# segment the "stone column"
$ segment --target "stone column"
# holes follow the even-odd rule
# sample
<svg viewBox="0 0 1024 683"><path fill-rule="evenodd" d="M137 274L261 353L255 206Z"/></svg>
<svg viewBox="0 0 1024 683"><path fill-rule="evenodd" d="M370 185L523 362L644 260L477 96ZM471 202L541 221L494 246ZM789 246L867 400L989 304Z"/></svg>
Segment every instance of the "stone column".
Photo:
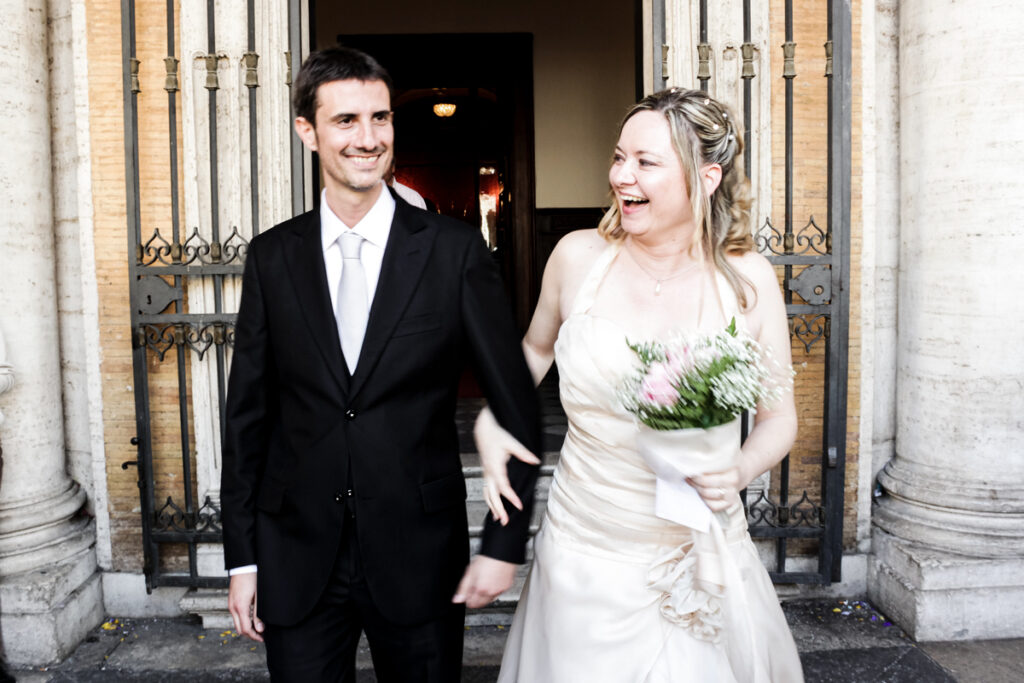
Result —
<svg viewBox="0 0 1024 683"><path fill-rule="evenodd" d="M0 624L8 661L23 664L44 664L61 658L103 617L100 584L96 569L93 525L89 519L78 515L86 495L66 474L52 212L51 145L47 35L47 8L45 0L0 0L0 12L5 18L5 29L0 36L0 119L0 146L9 162L0 167L0 210L5 218L0 235L0 334L6 339L6 361L17 379L0 400L5 419L1 434L4 464L0 489Z"/></svg>
<svg viewBox="0 0 1024 683"><path fill-rule="evenodd" d="M1019 350L1024 324L1019 302L1024 286L1024 228L1018 218L1024 213L1024 130L1020 125L1024 102L1024 54L1017 48L1019 27L1024 25L1024 4L1013 0L902 0L899 5L901 208L898 328L896 454L878 476L885 492L875 510L874 559L869 591L875 601L918 640L1024 637L1024 454L1020 448L1024 440L1024 359Z"/></svg>

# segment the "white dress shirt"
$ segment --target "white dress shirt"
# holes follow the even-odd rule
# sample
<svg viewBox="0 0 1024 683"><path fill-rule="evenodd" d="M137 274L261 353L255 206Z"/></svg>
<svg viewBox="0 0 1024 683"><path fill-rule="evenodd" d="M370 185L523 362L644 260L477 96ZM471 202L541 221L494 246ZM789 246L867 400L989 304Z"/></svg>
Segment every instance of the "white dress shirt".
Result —
<svg viewBox="0 0 1024 683"><path fill-rule="evenodd" d="M322 248L333 311L337 309L338 288L343 267L343 257L338 239L343 232L351 229L365 239L359 256L367 280L368 308L371 307L379 277L385 248L388 239L395 210L395 200L382 181L381 191L377 201L365 216L354 226L346 226L327 205L325 191L321 193L320 211ZM257 565L253 564L229 569L229 575L257 572Z"/></svg>
<svg viewBox="0 0 1024 683"><path fill-rule="evenodd" d="M338 239L343 232L351 229L365 239L359 256L367 280L368 308L372 306L385 249L389 235L395 209L395 201L385 184L381 181L381 192L376 202L362 219L354 226L347 226L334 214L327 204L325 193L321 194L320 212L321 222L321 236L326 274L333 310L337 310L337 292L343 268L342 252Z"/></svg>

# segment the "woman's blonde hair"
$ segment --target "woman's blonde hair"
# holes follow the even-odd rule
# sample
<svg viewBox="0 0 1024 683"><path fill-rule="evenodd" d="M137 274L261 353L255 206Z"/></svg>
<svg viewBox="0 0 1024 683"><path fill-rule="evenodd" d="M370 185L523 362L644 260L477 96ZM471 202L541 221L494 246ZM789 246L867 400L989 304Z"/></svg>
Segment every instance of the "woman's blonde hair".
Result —
<svg viewBox="0 0 1024 683"><path fill-rule="evenodd" d="M668 122L672 143L682 164L697 231L696 243L702 246L697 258L710 258L734 290L741 309L748 307L743 285L751 284L726 261L726 254L743 254L753 249L753 240L749 225L749 184L741 164L736 163L741 157L743 149L743 128L728 107L698 90L672 88L649 95L630 109L620 125L619 135L627 121L639 112L650 111L662 114ZM612 241L624 239L618 203L614 201L598 225L598 232L606 239ZM709 164L718 164L722 170L722 179L717 189L709 196L700 177L701 168Z"/></svg>

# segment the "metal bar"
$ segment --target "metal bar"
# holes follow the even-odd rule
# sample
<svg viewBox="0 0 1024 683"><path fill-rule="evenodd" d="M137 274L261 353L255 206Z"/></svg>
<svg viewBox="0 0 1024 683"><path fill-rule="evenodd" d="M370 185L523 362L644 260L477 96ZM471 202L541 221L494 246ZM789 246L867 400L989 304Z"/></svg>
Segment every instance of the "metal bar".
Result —
<svg viewBox="0 0 1024 683"><path fill-rule="evenodd" d="M121 0L122 57L125 145L125 170L127 233L129 249L129 272L130 286L138 280L138 266L134 253L141 240L140 187L138 141L138 104L133 72L137 63L135 53L136 41L134 0ZM150 424L148 382L145 346L132 348L133 375L136 421L136 436L131 440L137 449L137 463L143 542L143 568L146 579L147 592L152 590L156 559L153 546L150 542L153 504L152 439Z"/></svg>
<svg viewBox="0 0 1024 683"><path fill-rule="evenodd" d="M824 535L825 531L823 527L774 527L763 525L749 526L749 532L752 537L759 538L820 538Z"/></svg>
<svg viewBox="0 0 1024 683"><path fill-rule="evenodd" d="M139 314L134 317L134 322L137 327L141 325L171 326L175 324L190 324L196 327L219 323L229 325L234 325L237 314L233 313L216 314L212 313L200 313L198 314L167 314L145 315Z"/></svg>
<svg viewBox="0 0 1024 683"><path fill-rule="evenodd" d="M178 574L163 574L160 578L160 586L179 587L208 588L226 588L229 584L229 577L204 577L198 576L194 578L190 575Z"/></svg>
<svg viewBox="0 0 1024 683"><path fill-rule="evenodd" d="M259 207L259 199L257 111L256 86L250 86L248 90L249 118L249 128L250 180L252 236L259 234L260 230ZM255 53L255 0L247 0L247 48L250 53Z"/></svg>
<svg viewBox="0 0 1024 683"><path fill-rule="evenodd" d="M183 479L185 487L186 509L191 510L191 482L189 462L190 447L189 430L189 408L188 404L186 362L187 357L185 348L183 344L176 349L181 455L186 475ZM176 89L168 89L168 104L170 169L172 221L172 238L174 243L180 243L180 220L178 202L178 171L176 105ZM167 53L169 58L175 56L175 0L168 0L166 8ZM183 313L183 300L177 297L174 302L175 313ZM182 291L182 275L174 275L174 285L177 290Z"/></svg>
<svg viewBox="0 0 1024 683"><path fill-rule="evenodd" d="M180 221L179 204L177 130L176 111L177 90L168 90L169 143L170 165L171 200L172 226L172 241L176 243L180 242ZM167 0L167 57L175 57L175 18L174 14L175 0ZM175 285L180 287L180 283L176 280Z"/></svg>
<svg viewBox="0 0 1024 683"><path fill-rule="evenodd" d="M783 244L785 252L790 255L793 251L793 119L793 77L784 70L785 94L785 225ZM781 462L780 471L779 494L780 506L786 506L788 502L789 474L789 454ZM776 571L785 572L787 553L786 538L779 538L776 544ZM793 295L788 285L793 276L793 265L784 263L784 281L786 285L784 295L788 313L793 303ZM786 43L792 42L793 33L792 0L785 0L785 21Z"/></svg>
<svg viewBox="0 0 1024 683"><path fill-rule="evenodd" d="M211 238L213 242L219 242L219 202L217 133L216 118L217 88L208 86L208 98L210 170L211 210ZM213 67L216 71L216 45L215 4L214 0L207 0L208 57L213 58Z"/></svg>
<svg viewBox="0 0 1024 683"><path fill-rule="evenodd" d="M296 215L304 213L305 206L303 146L297 135L292 131L291 136L291 181L293 212ZM289 0L289 46L290 68L289 85L301 66L301 0ZM290 118L294 118L295 113L292 107Z"/></svg>
<svg viewBox="0 0 1024 683"><path fill-rule="evenodd" d="M774 254L767 254L766 256L773 265L831 265L832 259L831 255L799 254L784 254L780 255ZM242 266L237 267L242 268Z"/></svg>
<svg viewBox="0 0 1024 683"><path fill-rule="evenodd" d="M706 60L708 59L709 51L706 46L708 45L708 23L707 0L700 0L699 11L699 30L700 36L698 51L700 52L702 47L705 54L699 54L699 60L707 64ZM710 74L703 75L704 69L701 69L698 74L698 80L700 80L700 89L706 93L709 86Z"/></svg>
<svg viewBox="0 0 1024 683"><path fill-rule="evenodd" d="M788 453L781 462L780 469L779 496L779 507L787 507L789 500L788 492L789 486L789 467L790 457ZM775 556L776 562L776 571L781 572L785 572L787 556L787 546L786 537L782 536L777 539Z"/></svg>
<svg viewBox="0 0 1024 683"><path fill-rule="evenodd" d="M140 266L137 271L146 275L183 275L197 277L220 275L241 275L244 271L244 265L239 264L235 265L196 265L148 266Z"/></svg>
<svg viewBox="0 0 1024 683"><path fill-rule="evenodd" d="M820 574L814 573L790 572L769 572L769 576L774 583L803 584L822 584L827 583Z"/></svg>
<svg viewBox="0 0 1024 683"><path fill-rule="evenodd" d="M752 124L752 75L744 77L743 94L744 147L744 168L746 177L750 178L752 170L752 150L751 146L752 138L751 128ZM751 44L751 5L750 0L744 0L743 7L743 40L745 45Z"/></svg>
<svg viewBox="0 0 1024 683"><path fill-rule="evenodd" d="M195 542L200 543L221 543L224 535L220 532L180 531L154 531L152 535L153 539L163 544L175 544Z"/></svg>
<svg viewBox="0 0 1024 683"><path fill-rule="evenodd" d="M850 0L829 0L828 39L833 43L833 75L828 77L828 221L833 237L832 291L835 308L832 329L827 348L827 370L829 379L826 424L826 455L833 449L836 456L834 464L826 462L823 468L823 502L826 508L826 552L820 555L821 573L835 582L841 579L843 516L843 498L845 474L849 310L849 294L848 290L851 188L852 46L852 24Z"/></svg>
<svg viewBox="0 0 1024 683"><path fill-rule="evenodd" d="M665 82L668 76L665 72L664 65L664 48L666 37L665 14L665 0L652 0L652 45L653 89L656 93L665 87Z"/></svg>

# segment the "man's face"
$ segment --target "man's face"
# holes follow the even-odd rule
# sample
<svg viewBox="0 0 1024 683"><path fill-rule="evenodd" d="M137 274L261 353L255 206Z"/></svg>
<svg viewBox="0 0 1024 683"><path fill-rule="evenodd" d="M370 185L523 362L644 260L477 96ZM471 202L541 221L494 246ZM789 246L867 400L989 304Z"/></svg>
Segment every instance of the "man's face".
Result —
<svg viewBox="0 0 1024 683"><path fill-rule="evenodd" d="M317 91L317 106L314 126L300 116L296 121L296 130L308 148L319 153L327 192L363 193L375 190L391 165L394 135L388 87L382 81L334 80L320 85Z"/></svg>

